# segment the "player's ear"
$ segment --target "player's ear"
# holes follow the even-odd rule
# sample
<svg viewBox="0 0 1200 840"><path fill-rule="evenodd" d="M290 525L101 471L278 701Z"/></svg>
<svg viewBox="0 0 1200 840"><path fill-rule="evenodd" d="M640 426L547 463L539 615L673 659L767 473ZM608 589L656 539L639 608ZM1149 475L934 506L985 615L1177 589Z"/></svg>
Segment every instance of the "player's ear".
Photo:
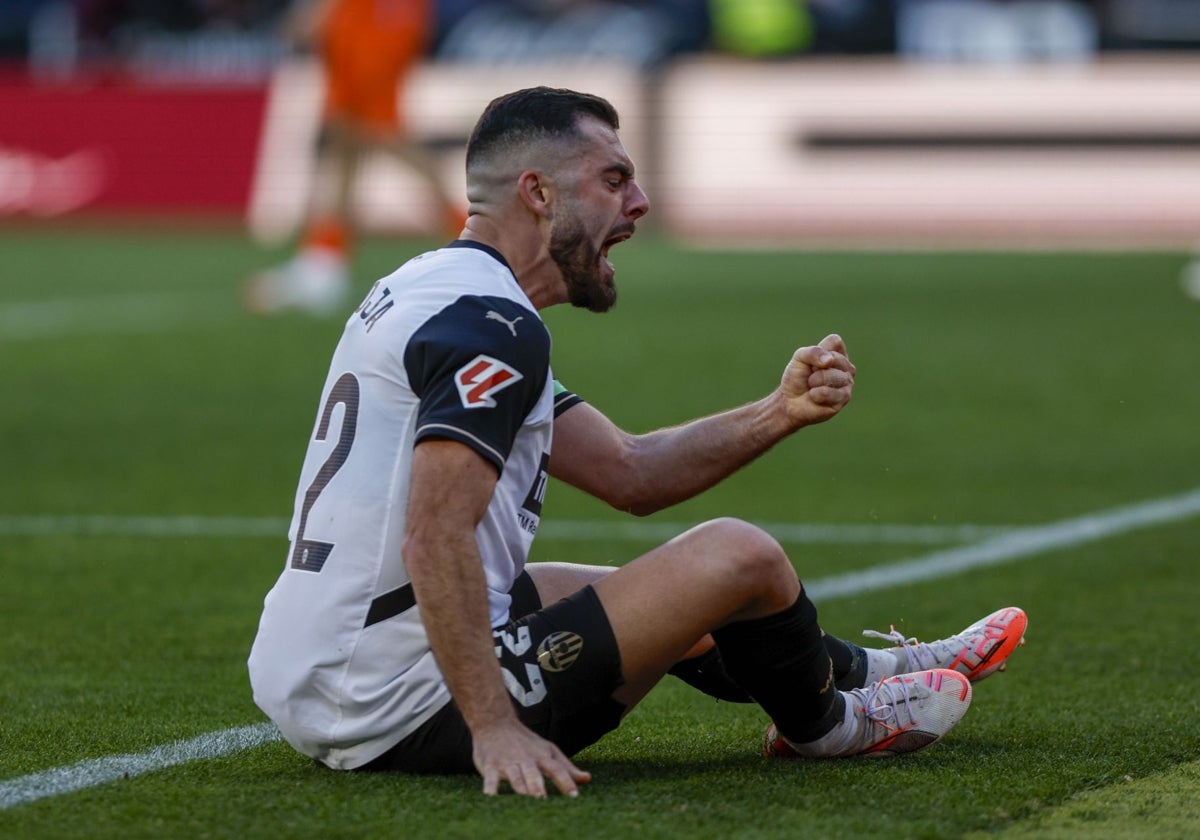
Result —
<svg viewBox="0 0 1200 840"><path fill-rule="evenodd" d="M518 194L522 203L526 206L536 215L549 218L555 194L554 184L544 173L533 170L525 170L518 178Z"/></svg>

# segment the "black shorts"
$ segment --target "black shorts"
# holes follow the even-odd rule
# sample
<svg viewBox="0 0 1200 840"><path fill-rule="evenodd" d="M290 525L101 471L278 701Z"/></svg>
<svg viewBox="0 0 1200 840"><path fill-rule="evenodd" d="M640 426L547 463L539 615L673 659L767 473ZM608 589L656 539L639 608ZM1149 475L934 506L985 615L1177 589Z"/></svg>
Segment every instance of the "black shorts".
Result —
<svg viewBox="0 0 1200 840"><path fill-rule="evenodd" d="M610 696L623 682L619 652L607 616L591 586L543 609L531 578L524 572L513 585L510 615L519 617L493 632L505 681L520 720L533 731L556 744L567 755L574 754L616 728L626 708ZM430 719L389 751L358 769L366 771L392 771L429 774L474 773L471 734L453 700Z"/></svg>

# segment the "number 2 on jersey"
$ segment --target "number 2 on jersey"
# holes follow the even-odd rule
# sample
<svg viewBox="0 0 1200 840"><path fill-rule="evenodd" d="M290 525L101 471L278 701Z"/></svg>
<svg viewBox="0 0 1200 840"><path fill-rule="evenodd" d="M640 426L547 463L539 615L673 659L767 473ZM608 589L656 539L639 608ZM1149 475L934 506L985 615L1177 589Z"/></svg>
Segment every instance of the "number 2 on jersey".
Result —
<svg viewBox="0 0 1200 840"><path fill-rule="evenodd" d="M306 491L302 506L290 563L293 569L314 572L320 572L334 547L333 543L316 540L305 537L308 516L315 502L330 481L346 461L355 438L360 392L358 380L352 373L346 372L338 379L327 398L315 436L315 441L325 441L334 409L339 404L345 406L337 443Z"/></svg>

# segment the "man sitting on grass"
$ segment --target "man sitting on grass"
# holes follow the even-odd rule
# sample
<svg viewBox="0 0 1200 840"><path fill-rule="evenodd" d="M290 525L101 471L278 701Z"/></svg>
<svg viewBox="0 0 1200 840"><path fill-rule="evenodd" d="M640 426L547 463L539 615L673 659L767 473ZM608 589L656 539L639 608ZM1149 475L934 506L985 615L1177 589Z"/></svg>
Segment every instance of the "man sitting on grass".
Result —
<svg viewBox="0 0 1200 840"><path fill-rule="evenodd" d="M867 650L824 634L792 564L778 543L759 527L731 518L703 523L617 569L527 561L550 474L624 511L645 515L697 495L803 427L832 419L851 399L856 370L839 335L795 350L775 391L754 403L645 435L630 435L555 381L550 368L550 337L537 312L562 302L603 313L617 298L609 249L631 237L650 207L617 134L618 115L606 100L571 91L537 88L502 96L486 107L466 150L470 217L458 240L410 261L377 284L349 322L333 356L297 493L290 556L266 603L249 664L255 699L295 748L332 768L437 773L478 771L489 795L506 783L519 794L546 796L545 779L572 797L590 776L568 758L610 731L669 671L730 699L752 699L771 717L764 748L769 755L821 758L908 753L936 742L966 714L974 681L996 671L1022 639L1027 619L1017 607L1001 610L947 640L924 645L897 635L894 650Z"/></svg>

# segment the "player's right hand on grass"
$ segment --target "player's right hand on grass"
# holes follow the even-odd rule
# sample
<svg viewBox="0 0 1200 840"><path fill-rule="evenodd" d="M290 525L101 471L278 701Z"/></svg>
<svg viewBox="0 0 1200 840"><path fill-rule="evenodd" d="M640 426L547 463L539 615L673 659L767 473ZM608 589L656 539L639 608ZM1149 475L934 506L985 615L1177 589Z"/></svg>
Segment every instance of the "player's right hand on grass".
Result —
<svg viewBox="0 0 1200 840"><path fill-rule="evenodd" d="M590 782L591 774L579 769L556 745L540 737L514 719L496 723L473 733L473 759L476 767L483 778L483 794L496 796L502 782L506 782L516 794L541 798L547 798L546 777L564 795L574 797L578 795L578 785Z"/></svg>

